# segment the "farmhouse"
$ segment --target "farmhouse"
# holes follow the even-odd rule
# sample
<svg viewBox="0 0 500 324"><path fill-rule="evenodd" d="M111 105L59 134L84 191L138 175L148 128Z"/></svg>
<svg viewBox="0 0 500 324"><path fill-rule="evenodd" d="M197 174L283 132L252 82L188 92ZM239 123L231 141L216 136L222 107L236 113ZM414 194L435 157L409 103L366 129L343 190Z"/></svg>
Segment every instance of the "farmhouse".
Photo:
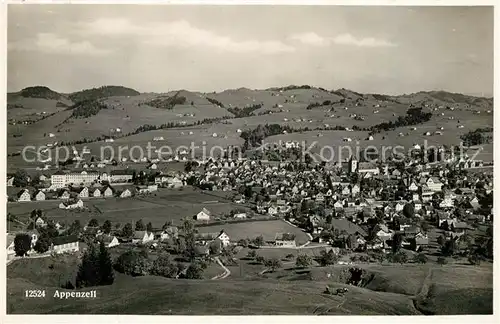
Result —
<svg viewBox="0 0 500 324"><path fill-rule="evenodd" d="M154 240L154 235L152 232L144 231L135 231L134 235L132 239L132 243L137 244L144 244L150 242Z"/></svg>
<svg viewBox="0 0 500 324"><path fill-rule="evenodd" d="M58 254L63 253L67 253L78 252L79 250L79 244L78 237L75 235L71 235L69 236L62 236L56 237L52 239L52 244L51 249L53 252Z"/></svg>
<svg viewBox="0 0 500 324"><path fill-rule="evenodd" d="M110 248L116 246L120 244L116 236L107 234L108 235L106 235L103 234L98 236L98 241L103 242L105 246L105 247Z"/></svg>
<svg viewBox="0 0 500 324"><path fill-rule="evenodd" d="M63 202L59 204L59 208L62 209L72 209L83 208L83 202L80 198L78 201L71 203L67 203Z"/></svg>
<svg viewBox="0 0 500 324"><path fill-rule="evenodd" d="M285 247L296 247L296 244L295 235L291 233L277 233L275 237L275 244L276 246Z"/></svg>
<svg viewBox="0 0 500 324"><path fill-rule="evenodd" d="M211 214L211 213L208 209L204 208L195 216L196 220L202 220L206 221L210 220Z"/></svg>
<svg viewBox="0 0 500 324"><path fill-rule="evenodd" d="M177 227L175 226L168 226L167 228L163 229L159 236L159 239L163 241L163 240L172 239L176 239L178 236L179 231Z"/></svg>

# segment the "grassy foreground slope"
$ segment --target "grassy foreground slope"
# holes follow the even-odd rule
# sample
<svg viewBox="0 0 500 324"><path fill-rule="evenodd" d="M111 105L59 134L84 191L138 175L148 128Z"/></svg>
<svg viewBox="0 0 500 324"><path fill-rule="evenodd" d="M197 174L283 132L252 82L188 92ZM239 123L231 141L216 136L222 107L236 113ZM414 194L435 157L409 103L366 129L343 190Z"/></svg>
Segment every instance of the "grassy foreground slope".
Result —
<svg viewBox="0 0 500 324"><path fill-rule="evenodd" d="M113 286L96 287L97 299L60 300L53 297L56 290L63 291L59 285L74 277L78 261L74 255L60 257L14 261L7 267L7 311L12 314L38 314L42 313L63 314L181 314L203 315L284 314L376 315L447 314L493 314L492 265L471 266L456 264L443 266L431 265L391 265L387 266L367 265L362 268L376 275L365 287L347 286L337 272L346 267L312 268L310 279L292 274L297 271L281 269L275 275L252 280L238 279L238 270L231 268L235 275L223 280L177 280L151 276L134 278L117 273ZM349 287L349 293L343 297L321 294L327 284L332 287ZM42 299L23 297L26 289L45 289L47 297ZM329 280L324 272L332 273ZM279 275L290 271L288 276Z"/></svg>
<svg viewBox="0 0 500 324"><path fill-rule="evenodd" d="M97 288L97 299L61 300L52 297L56 289L36 285L24 279L7 279L8 313L47 313L70 314L76 313L103 314L185 314L197 315L290 314L330 314L334 315L363 314L418 314L411 304L411 300L406 296L390 293L374 292L363 288L351 287L349 294L344 297L323 295L324 284L317 282L285 282L265 280L258 281L210 280L175 280L156 277L125 278L121 277L111 286ZM48 296L44 299L27 299L23 297L24 289L45 288Z"/></svg>

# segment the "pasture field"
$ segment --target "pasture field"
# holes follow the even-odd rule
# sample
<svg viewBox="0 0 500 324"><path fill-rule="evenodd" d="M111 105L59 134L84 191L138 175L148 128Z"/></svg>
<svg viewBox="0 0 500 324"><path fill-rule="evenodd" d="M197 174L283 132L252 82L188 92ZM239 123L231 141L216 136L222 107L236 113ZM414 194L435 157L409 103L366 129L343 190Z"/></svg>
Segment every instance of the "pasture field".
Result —
<svg viewBox="0 0 500 324"><path fill-rule="evenodd" d="M79 211L64 210L57 207L61 202L57 200L49 201L18 203L9 203L6 210L19 218L21 222L27 222L32 210L40 209L51 219L69 224L78 219L85 225L90 219L95 218L101 223L108 219L114 224L119 223L123 225L129 222L134 223L141 218L145 223L152 222L154 228L160 227L168 220L172 220L177 224L186 217L192 217L205 207L212 212L213 217L229 212L233 209L242 207L224 199L222 195L217 197L186 188L185 190L160 189L157 193L157 197L153 194L148 196L138 196L130 198L116 198L96 199L92 198L84 199L84 206L89 208L85 210Z"/></svg>
<svg viewBox="0 0 500 324"><path fill-rule="evenodd" d="M7 312L13 314L41 313L50 314L130 314L215 315L271 314L275 315L296 314L327 314L331 315L366 314L418 314L407 297L396 294L373 292L362 288L352 287L346 303L346 297L334 296L327 296L321 293L324 289L324 283L306 282L279 282L266 280L252 281L240 280L178 280L149 276L136 278L119 276L113 285L97 287L97 299L71 300L59 300L52 297L56 288L33 283L24 279L8 279L7 284L8 303ZM23 294L25 289L39 289L44 288L50 298L38 299L26 299ZM185 305L191 305L188 309Z"/></svg>
<svg viewBox="0 0 500 324"><path fill-rule="evenodd" d="M449 265L441 266L431 263L422 265L410 264L403 265L395 264L355 264L374 277L361 287L346 285L345 273L351 266L312 267L301 270L294 269L293 262L285 262L282 269L261 276L257 274L265 268L261 265L251 265L251 261L239 260L239 266L228 266L232 274L227 278L220 280L177 280L151 276L133 278L116 272L114 285L91 288L97 290L97 300L60 300L51 298L62 281L73 279L79 261L77 255L63 255L54 257L17 260L7 266L7 313L58 313L159 314L299 314L377 315L444 314L492 314L492 284L493 278L491 262L480 266L460 265ZM349 287L349 293L344 296L335 296L321 294L327 284L332 288ZM43 299L28 299L23 296L26 289L45 289L48 297ZM214 264L207 269L206 278L219 274L222 270ZM194 306L186 310L186 304ZM258 255L265 250L260 248ZM425 298L417 299L418 294ZM421 294L428 290L428 294Z"/></svg>
<svg viewBox="0 0 500 324"><path fill-rule="evenodd" d="M205 226L198 227L198 231L201 233L215 233L223 230L227 233L231 240L236 241L248 238L253 239L261 234L265 241L274 241L275 237L277 233L292 233L296 235L296 239L297 245L305 244L308 240L308 236L301 230L288 224L281 220L273 220L271 221L256 221L237 223L230 223L221 225Z"/></svg>
<svg viewBox="0 0 500 324"><path fill-rule="evenodd" d="M486 263L479 266L451 264L432 269L431 276L431 282L428 286L428 291L427 298L417 302L418 307L424 311L430 313L447 315L460 314L470 314L470 310L474 309L476 314L492 314L493 310L493 267L491 263Z"/></svg>

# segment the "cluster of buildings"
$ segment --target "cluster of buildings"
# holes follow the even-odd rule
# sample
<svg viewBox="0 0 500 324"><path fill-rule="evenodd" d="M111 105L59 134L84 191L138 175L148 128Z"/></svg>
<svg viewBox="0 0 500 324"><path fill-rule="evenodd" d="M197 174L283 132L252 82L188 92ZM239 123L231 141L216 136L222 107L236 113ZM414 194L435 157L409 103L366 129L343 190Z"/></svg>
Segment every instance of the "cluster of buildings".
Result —
<svg viewBox="0 0 500 324"><path fill-rule="evenodd" d="M82 170L78 171L72 170L60 170L49 176L43 174L39 176L39 182L34 186L28 186L15 191L13 185L14 175L9 176L7 181L8 187L9 201L23 202L53 200L53 199L66 200L73 198L77 200L89 198L103 198L116 197L125 198L133 196L137 194L147 194L157 191L159 187L180 188L186 185L185 178L177 174L163 174L159 171L154 177L154 181L147 181L142 185L134 185L134 173L128 170L113 170L108 173L104 172ZM32 181L28 177L28 182Z"/></svg>

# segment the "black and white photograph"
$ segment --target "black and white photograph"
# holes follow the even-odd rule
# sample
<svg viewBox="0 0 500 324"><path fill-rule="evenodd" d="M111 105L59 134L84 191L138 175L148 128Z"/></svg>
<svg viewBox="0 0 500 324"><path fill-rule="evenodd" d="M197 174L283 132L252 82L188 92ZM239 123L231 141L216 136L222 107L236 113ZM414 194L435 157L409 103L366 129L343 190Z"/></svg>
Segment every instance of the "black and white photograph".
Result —
<svg viewBox="0 0 500 324"><path fill-rule="evenodd" d="M198 4L36 4L24 2L6 4L6 76L4 121L5 235L6 316L31 314L84 315L426 315L493 315L494 57L494 5L410 6L396 0L392 6L348 5Z"/></svg>

